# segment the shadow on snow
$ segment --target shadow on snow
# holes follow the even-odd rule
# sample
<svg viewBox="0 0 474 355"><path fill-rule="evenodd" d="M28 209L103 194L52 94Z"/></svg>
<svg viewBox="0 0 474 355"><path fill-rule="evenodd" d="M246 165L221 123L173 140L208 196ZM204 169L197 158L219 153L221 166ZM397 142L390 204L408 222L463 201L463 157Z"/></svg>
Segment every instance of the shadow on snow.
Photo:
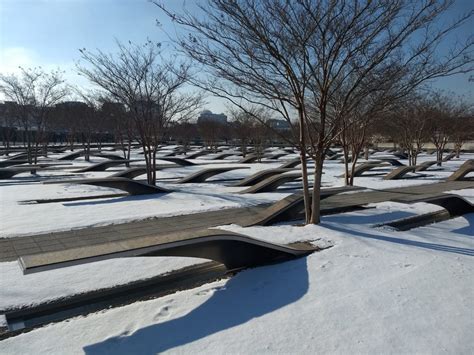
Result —
<svg viewBox="0 0 474 355"><path fill-rule="evenodd" d="M196 341L211 335L242 324L282 308L302 298L308 292L308 275L306 258L299 259L279 264L252 269L238 274L227 282L223 287L216 289L210 298L202 304L184 316L142 328L129 335L119 335L85 347L84 350L86 354L102 354L106 353L115 354L155 354Z"/></svg>

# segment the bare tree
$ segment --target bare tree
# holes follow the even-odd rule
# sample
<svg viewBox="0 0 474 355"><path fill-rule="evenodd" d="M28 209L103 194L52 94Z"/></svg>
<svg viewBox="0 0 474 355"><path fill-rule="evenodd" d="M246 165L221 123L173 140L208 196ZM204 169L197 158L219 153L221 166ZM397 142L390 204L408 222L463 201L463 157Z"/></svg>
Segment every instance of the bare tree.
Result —
<svg viewBox="0 0 474 355"><path fill-rule="evenodd" d="M255 121L251 116L246 114L246 112L235 108L229 107L229 114L231 122L231 129L233 138L237 140L239 146L242 153L243 157L246 157L248 149L251 133L252 135L253 124Z"/></svg>
<svg viewBox="0 0 474 355"><path fill-rule="evenodd" d="M255 121L252 126L252 131L250 137L250 144L252 148L252 152L257 156L257 161L260 162L264 155L266 148L270 145L272 136L273 136L274 130L269 129L268 125L264 124L262 119L258 121Z"/></svg>
<svg viewBox="0 0 474 355"><path fill-rule="evenodd" d="M134 124L130 114L126 110L124 105L118 102L114 102L107 98L102 98L101 101L100 113L108 128L114 134L115 143L119 145L125 160L130 160L130 156L132 147L132 144L136 137L136 132ZM126 163L127 168L130 163Z"/></svg>
<svg viewBox="0 0 474 355"><path fill-rule="evenodd" d="M409 164L413 166L417 164L417 158L423 147L429 140L428 122L430 111L426 99L419 95L413 95L410 99L396 107L386 118L383 123L387 126L387 130L392 138L408 156Z"/></svg>
<svg viewBox="0 0 474 355"><path fill-rule="evenodd" d="M16 129L15 124L18 120L18 117L15 116L18 110L15 108L16 102L5 102L2 106L2 112L0 113L2 117L2 129L1 127L2 134L2 138L3 144L5 148L5 155L8 156L10 152L10 143L14 140L16 133Z"/></svg>
<svg viewBox="0 0 474 355"><path fill-rule="evenodd" d="M469 140L474 140L474 115L471 113L464 116L455 117L452 122L451 122L453 126L451 138L454 145L454 149L456 153L456 157L459 158L461 150L465 142Z"/></svg>
<svg viewBox="0 0 474 355"><path fill-rule="evenodd" d="M199 120L197 124L199 134L203 140L206 147L216 152L218 148L219 142L223 140L224 134L225 124L221 122L215 120L209 119Z"/></svg>
<svg viewBox="0 0 474 355"><path fill-rule="evenodd" d="M62 72L58 70L47 73L39 68L28 69L20 68L20 74L0 75L0 91L10 100L16 102L16 105L12 106L16 111L15 116L18 117L19 123L23 130L25 135L28 162L32 163L36 163L40 144L45 144L45 131L47 120L53 106L66 96L68 92L62 78Z"/></svg>
<svg viewBox="0 0 474 355"><path fill-rule="evenodd" d="M377 0L373 1L275 0L209 0L201 9L201 13L176 14L155 0L155 4L188 32L176 39L177 48L202 66L202 72L211 75L213 79L202 78L194 83L217 96L225 98L242 108L249 103L263 106L284 118L294 127L292 118L296 116L299 128L298 137L284 137L299 149L302 168L306 223L318 223L320 219L320 189L324 158L330 146L338 136L341 128L341 119L351 113L365 97L386 82L386 75L377 74L391 67L396 69L392 75L403 78L403 87L413 88L427 80L445 75L472 70L472 55L473 39L469 37L465 43L457 43L446 56L434 55L438 45L448 34L472 16L472 11L448 25L441 25L438 20L451 5L453 1L439 1ZM310 197L306 161L308 155L314 162L314 189Z"/></svg>
<svg viewBox="0 0 474 355"><path fill-rule="evenodd" d="M142 147L146 163L148 183L154 185L156 181L156 154L158 146L162 141L171 121L187 118L197 110L201 103L201 96L181 90L190 78L190 66L186 64L160 60L159 46L148 42L142 46L131 44L127 46L117 42L119 52L115 55L105 53L99 50L95 54L84 49L81 50L82 58L90 67L78 66L79 72L103 90L112 98L126 107L135 126L139 142Z"/></svg>
<svg viewBox="0 0 474 355"><path fill-rule="evenodd" d="M353 186L354 182L354 171L356 167L360 153L367 143L370 120L361 120L357 117L350 117L346 116L344 120L343 119L338 141L343 150L345 178L345 185ZM353 118L355 122L352 122L351 118Z"/></svg>
<svg viewBox="0 0 474 355"><path fill-rule="evenodd" d="M101 97L99 93L92 91L85 91L75 87L75 93L83 103L82 105L78 105L77 108L75 117L78 123L78 128L77 132L80 138L84 153L85 161L90 161L91 147L95 136L100 141L100 129L104 120L104 116L100 113L101 103ZM100 143L99 145L99 152L100 150Z"/></svg>
<svg viewBox="0 0 474 355"><path fill-rule="evenodd" d="M344 162L345 168L345 185L354 185L354 174L358 160L363 154L365 148L365 159L368 160L368 153L371 137L374 132L373 126L376 121L380 121L387 116L387 112L399 102L403 91L401 90L397 80L401 78L393 75L388 75L385 81L378 87L369 92L364 93L362 97L357 97L358 104L346 112L340 119L340 126L338 140L343 149ZM336 99L334 107L338 108L338 100ZM363 90L369 86L363 85ZM342 94L344 97L345 93L343 90ZM385 75L391 73L384 73Z"/></svg>
<svg viewBox="0 0 474 355"><path fill-rule="evenodd" d="M454 145L454 149L457 158L459 158L462 147L466 141L474 139L474 103L467 100L464 97L450 94L451 99L454 106L453 115L451 122L451 141Z"/></svg>
<svg viewBox="0 0 474 355"><path fill-rule="evenodd" d="M257 155L259 162L263 156L263 152L267 144L270 143L271 134L273 131L267 120L271 118L269 111L260 106L252 106L247 106L243 109L236 107L230 107L229 109L233 132L239 141L242 154L245 158L249 146L253 147L253 153Z"/></svg>
<svg viewBox="0 0 474 355"><path fill-rule="evenodd" d="M66 145L68 145L70 150L74 151L75 147L78 137L78 133L80 129L81 119L82 112L84 111L84 107L86 104L82 102L70 101L64 101L55 105L55 109L53 111L51 122L53 129L64 132L65 136Z"/></svg>
<svg viewBox="0 0 474 355"><path fill-rule="evenodd" d="M187 152L190 148L191 142L199 136L197 125L192 123L188 121L184 121L180 122L176 122L172 125L171 134L182 146L185 156Z"/></svg>
<svg viewBox="0 0 474 355"><path fill-rule="evenodd" d="M454 143L463 141L458 132L462 129L470 133L469 126L463 127L459 127L459 120L470 112L471 106L465 103L461 98L453 94L438 92L434 92L427 100L427 126L431 143L435 146L438 166L442 165L443 156L447 143L451 141Z"/></svg>

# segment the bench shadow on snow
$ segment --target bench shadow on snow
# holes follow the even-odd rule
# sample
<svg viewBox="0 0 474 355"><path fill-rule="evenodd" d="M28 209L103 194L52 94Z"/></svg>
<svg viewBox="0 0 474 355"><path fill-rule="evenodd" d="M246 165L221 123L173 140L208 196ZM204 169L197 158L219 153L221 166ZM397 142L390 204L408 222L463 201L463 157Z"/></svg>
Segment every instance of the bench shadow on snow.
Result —
<svg viewBox="0 0 474 355"><path fill-rule="evenodd" d="M154 200L158 198L164 199L170 192L163 192L161 193L148 194L138 195L126 195L126 193L121 197L115 197L113 196L107 197L107 195L101 195L97 196L97 200L93 198L95 197L91 195L91 201L79 202L62 202L63 206L68 207L87 206L100 205L115 204L123 202L142 201L150 200ZM114 188L114 193L116 190Z"/></svg>
<svg viewBox="0 0 474 355"><path fill-rule="evenodd" d="M473 237L474 235L474 213L468 213L470 214L466 214L462 217L468 222L468 225L464 227L459 228L452 231L454 233L461 234L465 235L469 237Z"/></svg>
<svg viewBox="0 0 474 355"><path fill-rule="evenodd" d="M474 256L474 249L443 244L425 242L412 240L407 237L406 239L402 238L404 234L402 233L398 234L402 237L394 237L382 235L372 234L367 233L346 227L341 227L340 225L331 224L327 228L357 237L379 240L388 242L395 243L422 248L439 251L452 253L470 256ZM452 232L458 232L453 230Z"/></svg>
<svg viewBox="0 0 474 355"><path fill-rule="evenodd" d="M164 203L168 201L173 202L174 197L178 193L197 196L199 198L213 198L228 202L236 203L242 206L248 205L249 206L261 204L263 200L253 199L249 199L248 197L231 193L210 192L188 191L184 188L179 190L171 190L168 192L138 195L126 195L125 192L123 197L116 197L112 196L109 198L103 196L96 199L91 198L91 201L66 202L62 205L66 207L87 206L100 205L115 204L123 202L154 200L158 200ZM120 190L114 189L108 189L112 192L121 192ZM175 195L169 195L173 193L175 193ZM96 191L102 191L101 189ZM264 204L267 201L263 201ZM104 191L108 191L104 189Z"/></svg>
<svg viewBox="0 0 474 355"><path fill-rule="evenodd" d="M361 213L353 212L347 214L343 213L339 214L323 216L323 221L327 222L343 224L373 224L382 223L398 219L409 217L416 215L413 212L399 211L379 212L376 208L369 208L368 210L373 214L361 214L367 211L363 209Z"/></svg>
<svg viewBox="0 0 474 355"><path fill-rule="evenodd" d="M308 291L308 275L306 258L300 258L295 260L245 271L228 280L224 286L218 289L213 289L214 293L207 301L183 316L139 329L131 334L120 335L105 340L101 342L84 347L85 354L155 354L196 341L211 335L242 324L282 308L302 298ZM201 291L190 297L198 297L208 291ZM161 309L155 309L158 316ZM173 303L167 303L172 309Z"/></svg>

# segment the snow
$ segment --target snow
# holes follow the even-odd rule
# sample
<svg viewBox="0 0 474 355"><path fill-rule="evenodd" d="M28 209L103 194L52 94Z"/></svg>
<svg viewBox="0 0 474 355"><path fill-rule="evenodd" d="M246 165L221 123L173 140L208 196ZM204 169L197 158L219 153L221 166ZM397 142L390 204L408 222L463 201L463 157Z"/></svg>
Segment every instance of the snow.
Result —
<svg viewBox="0 0 474 355"><path fill-rule="evenodd" d="M157 258L129 258L106 260L91 264L80 265L73 267L59 269L44 273L36 273L28 275L23 275L20 266L17 261L0 263L0 275L2 275L0 283L0 309L2 310L18 308L38 304L97 289L113 287L117 285L126 284L139 279L145 279L164 274L184 267L201 263L207 260L192 258L173 258L169 257ZM58 282L58 280L67 280L67 282Z"/></svg>
<svg viewBox="0 0 474 355"><path fill-rule="evenodd" d="M108 198L40 204L22 204L21 201L48 198L64 198L110 194L115 193L105 188L83 185L9 185L1 188L2 205L0 207L0 214L2 221L1 238L17 237L49 232L135 221L152 217L164 217L230 208L244 207L258 204L274 202L287 196L292 190L285 190L275 193L264 193L248 195L240 195L233 193L245 189L245 187L238 188L206 183L207 184L167 184L168 187L177 191L172 193Z"/></svg>
<svg viewBox="0 0 474 355"><path fill-rule="evenodd" d="M1 208L2 229L0 233L0 237L10 237L43 233L53 231L69 230L74 228L103 225L142 219L158 216L162 217L243 206L238 196L233 198L220 197L216 194L195 194L176 192L177 193L129 196L105 199L89 200L42 204L18 204L18 201L29 199L39 199L48 196L52 198L111 193L109 189L83 185L43 185L38 188L31 185L2 187L2 204Z"/></svg>
<svg viewBox="0 0 474 355"><path fill-rule="evenodd" d="M47 354L74 353L100 354L146 354L168 351L172 353L338 353L445 353L470 354L474 348L474 341L470 333L474 323L472 315L474 285L472 276L474 272L472 234L460 232L474 222L474 214L399 234L368 227L378 218L371 219L374 209L344 214L347 223L341 224L338 216L325 217L321 226L294 227L290 226L240 228L233 225L233 230L281 242L319 239L332 243L333 247L298 260L244 271L232 278L163 297L60 322L0 342L2 354L25 353ZM376 214L387 213L383 207ZM368 218L360 223L361 215Z"/></svg>
<svg viewBox="0 0 474 355"><path fill-rule="evenodd" d="M1 205L0 210L2 225L0 233L1 238L24 236L48 232L119 223L155 217L161 217L179 215L220 209L241 207L263 203L273 202L286 196L290 192L273 194L258 194L247 197L233 193L245 189L229 187L222 184L181 184L161 183L160 185L177 191L172 193L134 196L41 204L21 204L23 200L50 199L111 194L117 193L117 190L87 185L68 184L10 183L0 186ZM220 179L229 178L240 178L269 167L263 164L258 164L249 169L243 169L221 174ZM200 167L191 167L192 169L183 168L164 170L163 177L174 177L186 171L186 175L202 168ZM111 171L88 173L87 177L103 177L111 174Z"/></svg>
<svg viewBox="0 0 474 355"><path fill-rule="evenodd" d="M460 189L462 190L457 190L447 191L444 193L450 194L454 194L458 195L471 202L472 203L474 203L474 189Z"/></svg>
<svg viewBox="0 0 474 355"><path fill-rule="evenodd" d="M0 342L0 354L86 354L218 353L379 354L474 354L474 228L474 213L404 232L375 227L380 223L437 210L438 206L425 203L405 204L393 202L370 204L368 209L323 217L321 225L301 226L285 223L268 227L242 227L235 224L217 227L264 240L283 244L298 241L309 241L327 249L293 261L246 270L233 277L156 299L139 302L51 324ZM166 185L180 190L154 198L132 197L39 205L22 205L17 202L28 199L67 197L103 193L111 190L79 185L47 185L23 182L20 177L17 184L0 185L2 226L1 237L80 227L121 222L128 220L248 205L279 200L292 191L249 195L233 194L243 188L228 187L226 182L191 184L185 187L166 181ZM100 288L109 287L151 277L204 261L190 258L133 258L110 260L23 276L16 262L0 263L0 310L44 302ZM355 185L378 189L439 182L460 166L464 160L455 160L444 164L445 171L427 171L425 178L385 181L379 176L355 178ZM342 163L326 162L323 186L342 186ZM259 170L279 166L279 162L268 164L249 164L250 169L232 171L215 179L230 179L247 176ZM173 179L201 167L166 169L161 176ZM474 201L474 188L449 192ZM26 215L31 223L27 228L22 224ZM109 171L87 176L107 176ZM434 158L422 155L420 162ZM0 327L6 322L0 316Z"/></svg>

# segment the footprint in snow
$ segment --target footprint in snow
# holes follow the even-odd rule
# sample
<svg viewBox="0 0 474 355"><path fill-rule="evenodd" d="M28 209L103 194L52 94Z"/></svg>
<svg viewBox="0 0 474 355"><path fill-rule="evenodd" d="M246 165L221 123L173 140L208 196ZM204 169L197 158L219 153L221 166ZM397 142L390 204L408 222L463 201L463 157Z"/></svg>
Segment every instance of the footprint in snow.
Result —
<svg viewBox="0 0 474 355"><path fill-rule="evenodd" d="M195 295L202 296L209 295L207 294L213 293L220 290L220 288L210 288L208 289L202 290L196 293L195 294Z"/></svg>
<svg viewBox="0 0 474 355"><path fill-rule="evenodd" d="M326 262L320 266L321 269L325 269L332 265L333 263L330 261L328 261Z"/></svg>
<svg viewBox="0 0 474 355"><path fill-rule="evenodd" d="M170 308L172 307L165 306L161 308L153 318L155 322L156 321L161 320L161 319L169 316L170 314Z"/></svg>

